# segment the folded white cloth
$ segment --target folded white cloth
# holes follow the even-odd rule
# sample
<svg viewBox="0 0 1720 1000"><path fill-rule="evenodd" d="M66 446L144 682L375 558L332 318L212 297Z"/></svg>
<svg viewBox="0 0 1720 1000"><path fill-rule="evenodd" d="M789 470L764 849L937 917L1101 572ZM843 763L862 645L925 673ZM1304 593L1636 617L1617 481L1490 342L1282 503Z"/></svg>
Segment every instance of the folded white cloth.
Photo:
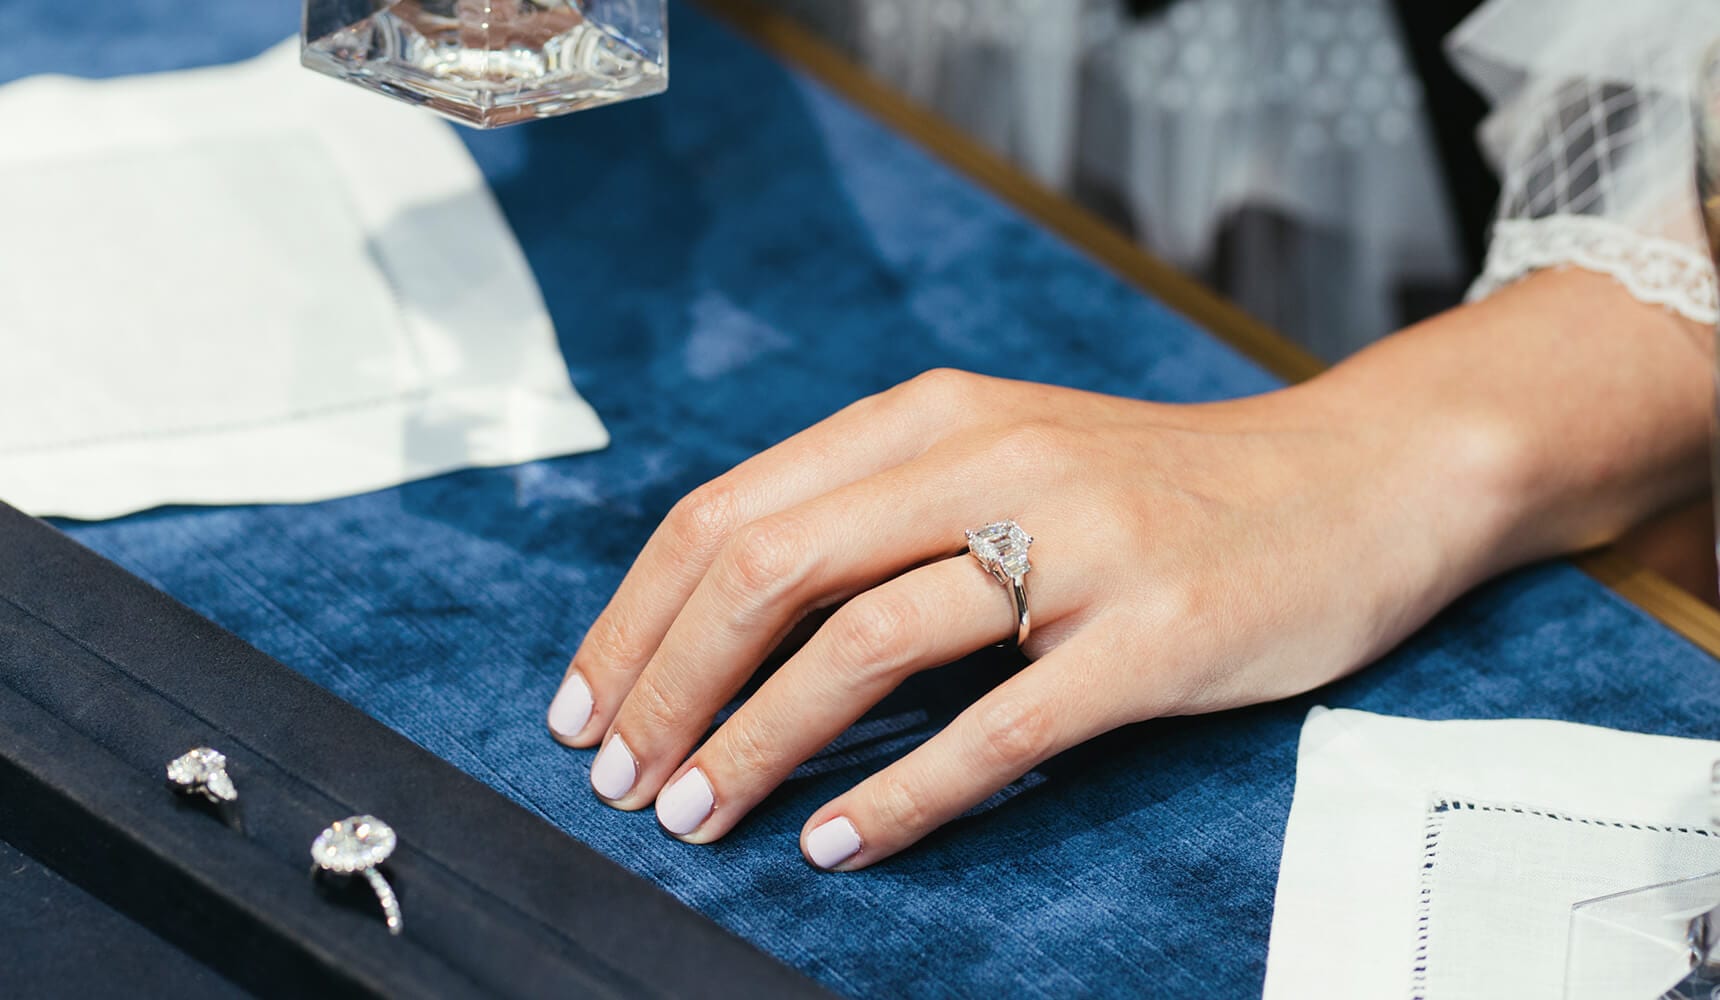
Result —
<svg viewBox="0 0 1720 1000"><path fill-rule="evenodd" d="M36 76L0 90L0 238L0 498L34 513L99 519L161 504L308 501L371 490L461 467L504 464L604 447L608 434L571 385L534 277L475 164L451 128L431 116L300 69L292 42L244 64L105 81Z"/></svg>
<svg viewBox="0 0 1720 1000"><path fill-rule="evenodd" d="M1720 744L1630 733L1542 720L1428 722L1316 708L1305 722L1273 918L1265 988L1267 999L1562 997L1573 904L1610 893L1720 870L1720 839L1710 834L1709 774ZM1669 947L1630 971L1629 995L1653 997L1682 972L1682 954Z"/></svg>

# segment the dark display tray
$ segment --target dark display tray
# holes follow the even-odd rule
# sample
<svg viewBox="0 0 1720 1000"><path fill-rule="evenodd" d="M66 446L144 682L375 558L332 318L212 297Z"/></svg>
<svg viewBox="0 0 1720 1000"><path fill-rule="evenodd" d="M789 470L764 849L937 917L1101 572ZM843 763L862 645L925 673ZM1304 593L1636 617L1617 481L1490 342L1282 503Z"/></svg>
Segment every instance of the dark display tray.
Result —
<svg viewBox="0 0 1720 1000"><path fill-rule="evenodd" d="M819 987L479 782L40 521L0 504L0 838L238 986L265 994L456 996L771 996L822 995ZM404 933L391 937L363 880L349 892L311 879L309 844L331 820L371 813L393 825L400 843L384 869L402 899ZM238 811L227 816L171 791L164 778L165 762L199 744L222 750L240 794Z"/></svg>

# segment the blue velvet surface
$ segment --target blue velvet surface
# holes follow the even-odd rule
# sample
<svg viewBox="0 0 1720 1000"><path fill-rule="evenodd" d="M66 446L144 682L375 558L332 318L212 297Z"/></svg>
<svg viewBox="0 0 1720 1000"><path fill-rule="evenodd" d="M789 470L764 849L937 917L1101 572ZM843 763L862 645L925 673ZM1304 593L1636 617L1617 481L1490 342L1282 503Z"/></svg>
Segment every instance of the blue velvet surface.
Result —
<svg viewBox="0 0 1720 1000"><path fill-rule="evenodd" d="M1515 575L1471 595L1375 668L1303 699L1215 716L1139 724L1063 756L910 852L861 874L817 875L799 859L794 838L808 811L934 731L1004 666L989 654L911 683L714 847L689 847L660 834L651 816L619 814L596 804L585 784L590 753L561 749L544 734L543 714L567 657L657 520L684 491L856 397L938 364L1172 401L1264 392L1274 382L1254 366L686 5L673 7L673 82L668 96L497 133L465 133L542 284L574 380L614 433L606 453L459 474L314 506L160 510L108 523L66 526L75 536L793 965L850 995L1186 995L1258 991L1301 717L1314 702L1422 717L1553 717L1651 732L1711 737L1720 714L1720 673L1711 659L1562 563ZM45 70L102 76L245 58L295 29L294 5L111 2L104 20L86 2L73 24L59 0L8 0L0 6L0 81Z"/></svg>

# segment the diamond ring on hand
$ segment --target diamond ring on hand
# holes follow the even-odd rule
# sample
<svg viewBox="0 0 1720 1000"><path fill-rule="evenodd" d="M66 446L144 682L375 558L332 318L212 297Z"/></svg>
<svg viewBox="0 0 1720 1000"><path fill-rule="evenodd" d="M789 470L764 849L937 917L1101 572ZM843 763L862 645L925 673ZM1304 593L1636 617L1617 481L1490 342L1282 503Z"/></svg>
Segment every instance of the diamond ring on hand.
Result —
<svg viewBox="0 0 1720 1000"><path fill-rule="evenodd" d="M1031 620L1025 592L1024 577L1032 569L1026 554L1033 540L1013 519L991 523L965 533L969 552L993 577L1010 589L1017 622L1016 643L1018 647L1026 645L1031 629Z"/></svg>

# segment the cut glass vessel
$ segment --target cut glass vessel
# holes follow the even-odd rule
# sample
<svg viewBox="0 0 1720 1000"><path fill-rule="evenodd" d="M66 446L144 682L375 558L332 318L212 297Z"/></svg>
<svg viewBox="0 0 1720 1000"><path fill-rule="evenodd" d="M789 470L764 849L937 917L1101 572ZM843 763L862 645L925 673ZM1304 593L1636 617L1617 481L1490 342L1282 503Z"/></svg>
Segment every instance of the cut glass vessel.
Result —
<svg viewBox="0 0 1720 1000"><path fill-rule="evenodd" d="M661 92L667 86L667 39L664 0L305 0L300 58L309 68L433 110L455 121L486 128L576 111Z"/></svg>

